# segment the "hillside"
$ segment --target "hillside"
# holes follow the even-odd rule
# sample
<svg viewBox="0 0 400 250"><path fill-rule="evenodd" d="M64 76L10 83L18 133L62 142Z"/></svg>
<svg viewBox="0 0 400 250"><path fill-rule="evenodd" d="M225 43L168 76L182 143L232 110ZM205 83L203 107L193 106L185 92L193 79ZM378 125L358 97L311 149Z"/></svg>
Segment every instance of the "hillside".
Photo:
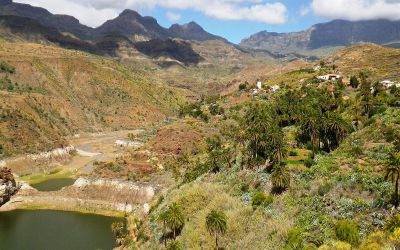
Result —
<svg viewBox="0 0 400 250"><path fill-rule="evenodd" d="M157 80L141 71L126 67L112 60L91 55L80 52L61 49L53 46L22 43L0 43L0 62L8 68L13 68L12 73L3 70L0 76L0 94L2 100L0 126L1 130L0 141L2 148L2 154L7 156L20 153L27 153L48 150L63 144L63 136L72 135L81 131L95 132L105 130L136 128L161 121L167 117L174 115L183 100L179 91L169 87L159 84Z"/></svg>
<svg viewBox="0 0 400 250"><path fill-rule="evenodd" d="M372 79L381 80L387 79L398 80L400 79L399 71L400 69L400 49L392 48L388 48L369 43L362 44L343 49L331 55L326 58L327 61L332 60L344 74L348 75L355 72L365 71Z"/></svg>

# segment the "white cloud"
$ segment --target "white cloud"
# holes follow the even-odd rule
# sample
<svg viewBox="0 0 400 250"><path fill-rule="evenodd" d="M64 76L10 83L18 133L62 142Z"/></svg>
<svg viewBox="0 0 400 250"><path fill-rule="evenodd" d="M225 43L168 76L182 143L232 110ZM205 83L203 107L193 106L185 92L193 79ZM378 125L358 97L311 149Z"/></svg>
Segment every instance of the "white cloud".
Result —
<svg viewBox="0 0 400 250"><path fill-rule="evenodd" d="M400 20L400 0L313 0L311 7L314 13L318 16L333 19L344 19L353 21L360 20L386 19L393 20Z"/></svg>
<svg viewBox="0 0 400 250"><path fill-rule="evenodd" d="M165 8L172 11L177 10L192 10L200 12L207 16L222 20L246 20L276 25L285 23L287 20L287 9L285 5L279 2L272 2L269 0L50 0L15 0L17 1L43 7L54 13L59 13L73 15L82 21L82 23L92 26L96 26L109 19L114 17L125 8L137 10L150 9L158 7Z"/></svg>
<svg viewBox="0 0 400 250"><path fill-rule="evenodd" d="M168 11L166 14L167 19L172 22L175 23L181 19L181 15L176 13L170 12Z"/></svg>
<svg viewBox="0 0 400 250"><path fill-rule="evenodd" d="M299 12L301 16L306 16L311 12L311 8L307 6L301 6L300 10Z"/></svg>

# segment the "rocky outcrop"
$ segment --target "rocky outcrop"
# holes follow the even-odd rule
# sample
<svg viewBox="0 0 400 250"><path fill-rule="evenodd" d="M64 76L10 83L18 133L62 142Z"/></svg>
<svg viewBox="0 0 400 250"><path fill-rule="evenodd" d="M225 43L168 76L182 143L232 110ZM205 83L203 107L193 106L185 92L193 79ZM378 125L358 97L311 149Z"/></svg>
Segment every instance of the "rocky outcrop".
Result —
<svg viewBox="0 0 400 250"><path fill-rule="evenodd" d="M9 168L1 168L0 171L0 207L4 204L9 201L12 196L17 193L18 189L18 186Z"/></svg>
<svg viewBox="0 0 400 250"><path fill-rule="evenodd" d="M110 194L118 194L122 195L127 194L134 200L138 203L145 203L149 202L154 198L156 190L153 186L145 184L141 184L128 181L115 180L109 179L103 179L91 178L79 177L75 182L72 187L80 189L86 189L97 188L97 190L101 190L105 193L110 191Z"/></svg>

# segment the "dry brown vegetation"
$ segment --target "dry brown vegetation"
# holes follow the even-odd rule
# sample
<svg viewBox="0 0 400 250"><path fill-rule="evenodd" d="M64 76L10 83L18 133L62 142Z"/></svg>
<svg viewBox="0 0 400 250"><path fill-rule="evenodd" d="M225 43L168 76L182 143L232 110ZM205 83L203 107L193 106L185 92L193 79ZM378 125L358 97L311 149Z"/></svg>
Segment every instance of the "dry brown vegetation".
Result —
<svg viewBox="0 0 400 250"><path fill-rule="evenodd" d="M48 150L52 148L62 146L65 142L62 137L80 131L100 131L106 129L113 129L136 128L140 126L156 123L173 114L183 100L178 90L153 82L152 78L140 71L123 66L115 61L75 51L61 49L56 47L22 43L1 43L0 48L0 61L4 61L16 68L16 73L12 74L0 73L0 79L8 78L14 86L13 90L0 91L1 99L6 101L0 103L0 143L3 149L1 153L6 156L21 153L28 153Z"/></svg>

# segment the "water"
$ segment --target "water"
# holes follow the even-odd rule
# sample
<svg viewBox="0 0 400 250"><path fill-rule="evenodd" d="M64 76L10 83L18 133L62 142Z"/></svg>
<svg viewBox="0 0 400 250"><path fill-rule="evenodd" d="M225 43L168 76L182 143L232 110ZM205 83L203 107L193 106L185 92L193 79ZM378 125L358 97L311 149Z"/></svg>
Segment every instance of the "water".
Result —
<svg viewBox="0 0 400 250"><path fill-rule="evenodd" d="M47 210L16 210L8 212L0 212L0 249L4 250L94 250L98 249L109 250L115 248L115 238L111 230L111 223L124 220L121 218L117 218L68 212L64 212Z"/></svg>
<svg viewBox="0 0 400 250"><path fill-rule="evenodd" d="M32 187L40 191L46 192L47 191L57 191L63 188L64 187L69 186L73 184L75 180L71 178L54 178L56 179L51 179L35 184L32 185Z"/></svg>

